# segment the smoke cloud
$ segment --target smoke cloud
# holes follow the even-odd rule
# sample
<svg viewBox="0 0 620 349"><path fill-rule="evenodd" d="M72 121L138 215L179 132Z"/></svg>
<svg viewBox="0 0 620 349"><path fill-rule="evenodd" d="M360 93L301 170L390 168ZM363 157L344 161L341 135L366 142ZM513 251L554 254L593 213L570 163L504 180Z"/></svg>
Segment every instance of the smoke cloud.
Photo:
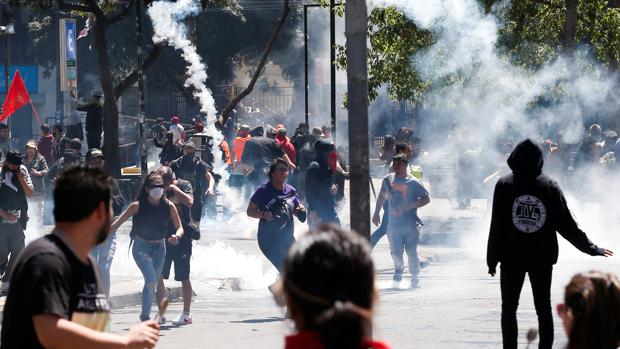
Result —
<svg viewBox="0 0 620 349"><path fill-rule="evenodd" d="M186 27L183 20L189 16L194 16L200 14L201 6L197 0L180 0L176 2L162 1L155 1L147 10L152 21L154 30L153 41L156 43L167 42L173 47L181 51L181 56L188 62L185 86L194 90L194 94L201 106L201 111L207 115L205 126L205 133L214 139L215 167L216 173L226 176L221 158L219 146L223 139L222 135L215 126L217 116L214 99L211 92L206 85L207 73L205 64L198 53L195 45L189 40Z"/></svg>

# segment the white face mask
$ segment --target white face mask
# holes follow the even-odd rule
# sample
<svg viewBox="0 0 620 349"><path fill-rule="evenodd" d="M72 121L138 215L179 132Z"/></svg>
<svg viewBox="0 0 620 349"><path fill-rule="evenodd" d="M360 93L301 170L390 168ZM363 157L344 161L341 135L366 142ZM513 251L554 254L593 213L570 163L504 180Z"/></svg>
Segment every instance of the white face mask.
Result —
<svg viewBox="0 0 620 349"><path fill-rule="evenodd" d="M164 193L164 188L154 188L149 190L149 196L152 198L157 200L162 198L162 197Z"/></svg>

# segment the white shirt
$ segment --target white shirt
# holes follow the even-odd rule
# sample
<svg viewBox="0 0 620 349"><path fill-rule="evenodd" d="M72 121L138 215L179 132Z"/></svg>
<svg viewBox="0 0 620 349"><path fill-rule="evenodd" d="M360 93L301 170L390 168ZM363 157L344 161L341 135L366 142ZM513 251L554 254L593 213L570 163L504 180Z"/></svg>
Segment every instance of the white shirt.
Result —
<svg viewBox="0 0 620 349"><path fill-rule="evenodd" d="M185 133L184 131L184 127L180 124L173 124L170 126L170 130L173 134L173 141L174 143L178 143L184 140Z"/></svg>

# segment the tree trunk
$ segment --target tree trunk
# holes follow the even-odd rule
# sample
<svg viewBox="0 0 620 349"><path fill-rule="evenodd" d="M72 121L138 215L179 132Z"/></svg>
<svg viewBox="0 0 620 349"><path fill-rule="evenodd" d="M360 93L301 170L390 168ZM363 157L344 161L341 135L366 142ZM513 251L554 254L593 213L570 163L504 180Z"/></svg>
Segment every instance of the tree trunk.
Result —
<svg viewBox="0 0 620 349"><path fill-rule="evenodd" d="M566 14L564 26L562 34L563 48L563 52L570 54L574 51L575 47L576 34L577 28L577 22L578 18L577 13L579 0L565 0L566 8Z"/></svg>
<svg viewBox="0 0 620 349"><path fill-rule="evenodd" d="M369 185L370 181L369 166L368 85L367 54L367 9L366 0L346 0L345 26L347 57L348 106L349 128L350 174L350 210L351 228L363 236L370 237L370 194Z"/></svg>
<svg viewBox="0 0 620 349"><path fill-rule="evenodd" d="M114 85L107 48L107 44L106 31L107 27L105 23L101 23L101 21L97 21L94 31L95 33L95 47L98 59L98 67L101 84L104 95L104 138L103 151L106 162L106 169L111 176L120 177L120 168L119 127L119 114L117 102L115 94Z"/></svg>

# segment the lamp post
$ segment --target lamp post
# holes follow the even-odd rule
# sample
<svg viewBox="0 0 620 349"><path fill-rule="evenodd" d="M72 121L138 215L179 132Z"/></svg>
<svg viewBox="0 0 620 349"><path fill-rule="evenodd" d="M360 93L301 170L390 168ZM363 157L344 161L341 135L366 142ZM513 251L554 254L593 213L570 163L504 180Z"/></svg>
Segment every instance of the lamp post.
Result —
<svg viewBox="0 0 620 349"><path fill-rule="evenodd" d="M8 96L9 87L10 79L10 35L15 34L14 22L14 18L9 4L7 0L5 0L0 3L0 7L2 14L2 24L0 27L0 35L4 36L5 59L4 63L5 85L5 96ZM12 142L10 141L11 137L11 117L7 121L9 129L9 149L11 149Z"/></svg>

